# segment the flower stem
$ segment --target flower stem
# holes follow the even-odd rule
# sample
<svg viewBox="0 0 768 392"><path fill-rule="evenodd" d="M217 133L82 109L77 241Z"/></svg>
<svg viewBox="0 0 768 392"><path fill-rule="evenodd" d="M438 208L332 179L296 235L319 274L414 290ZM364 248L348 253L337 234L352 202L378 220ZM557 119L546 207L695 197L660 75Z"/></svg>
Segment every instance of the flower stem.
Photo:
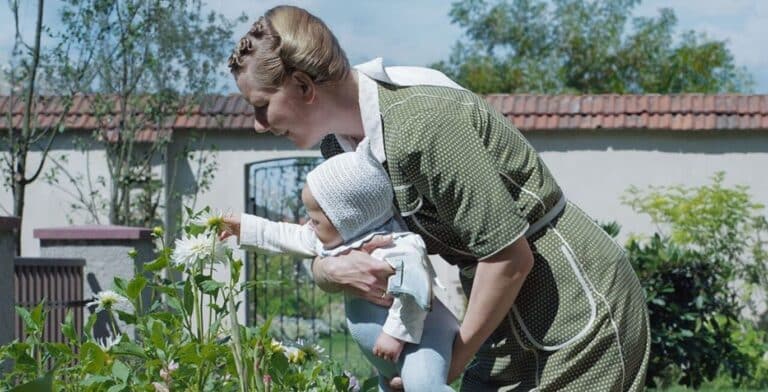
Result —
<svg viewBox="0 0 768 392"><path fill-rule="evenodd" d="M242 354L242 348L240 338L240 331L239 324L237 320L237 316L235 303L236 299L235 292L235 283L231 277L229 283L229 297L227 301L230 319L231 328L232 344L233 354L240 383L240 388L241 392L245 392L249 389L245 386L248 382L248 378L244 364L244 360ZM230 257L230 268L235 269L234 264Z"/></svg>

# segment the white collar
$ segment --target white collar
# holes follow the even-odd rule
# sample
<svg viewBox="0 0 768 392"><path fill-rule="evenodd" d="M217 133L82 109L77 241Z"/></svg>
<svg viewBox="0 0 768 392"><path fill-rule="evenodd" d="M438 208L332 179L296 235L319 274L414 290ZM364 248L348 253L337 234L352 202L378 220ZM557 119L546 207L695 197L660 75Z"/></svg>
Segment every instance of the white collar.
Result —
<svg viewBox="0 0 768 392"><path fill-rule="evenodd" d="M384 147L383 132L379 102L377 81L399 86L428 85L449 87L463 90L464 89L441 72L429 68L400 66L394 67L384 67L382 58L380 57L354 67L358 76L358 88L359 106L364 132L364 138L357 146L351 138L336 135L337 140L344 151L361 150L371 154L379 163L383 163L386 159Z"/></svg>
<svg viewBox="0 0 768 392"><path fill-rule="evenodd" d="M316 251L319 256L324 257L336 256L352 249L359 249L376 235L391 235L393 240L408 234L404 225L397 220L393 218L390 219L381 226L370 232L361 235L333 249L325 249L320 241L316 241Z"/></svg>

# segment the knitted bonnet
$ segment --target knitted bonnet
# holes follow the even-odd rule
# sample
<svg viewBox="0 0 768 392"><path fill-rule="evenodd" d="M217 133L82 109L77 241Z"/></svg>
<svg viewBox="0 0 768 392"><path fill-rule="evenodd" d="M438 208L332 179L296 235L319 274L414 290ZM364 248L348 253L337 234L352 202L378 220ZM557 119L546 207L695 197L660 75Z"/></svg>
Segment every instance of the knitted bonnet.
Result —
<svg viewBox="0 0 768 392"><path fill-rule="evenodd" d="M347 152L332 156L307 174L307 184L312 195L341 236L347 242L375 229L387 222L393 215L393 191L387 174L381 166L363 153L355 152Z"/></svg>

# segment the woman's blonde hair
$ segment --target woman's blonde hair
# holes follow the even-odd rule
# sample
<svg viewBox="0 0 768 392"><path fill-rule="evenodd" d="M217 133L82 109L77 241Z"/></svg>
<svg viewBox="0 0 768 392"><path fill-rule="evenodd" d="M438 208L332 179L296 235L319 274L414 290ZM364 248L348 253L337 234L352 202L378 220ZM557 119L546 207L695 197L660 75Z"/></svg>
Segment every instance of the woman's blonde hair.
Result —
<svg viewBox="0 0 768 392"><path fill-rule="evenodd" d="M228 61L230 70L236 78L243 72L247 72L262 87L276 87L294 71L301 71L309 75L316 83L341 80L349 73L350 67L347 57L333 34L323 21L301 8L290 6L278 6L267 11L239 41Z"/></svg>

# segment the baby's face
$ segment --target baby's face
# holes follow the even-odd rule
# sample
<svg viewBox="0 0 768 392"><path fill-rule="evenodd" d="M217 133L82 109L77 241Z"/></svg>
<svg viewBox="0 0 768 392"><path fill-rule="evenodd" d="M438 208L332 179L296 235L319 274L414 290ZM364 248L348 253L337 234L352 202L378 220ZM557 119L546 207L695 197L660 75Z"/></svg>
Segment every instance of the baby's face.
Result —
<svg viewBox="0 0 768 392"><path fill-rule="evenodd" d="M343 243L343 239L337 230L330 221L313 196L308 186L305 185L302 191L302 200L310 219L310 224L319 240L321 241L326 249L330 249L338 246Z"/></svg>

